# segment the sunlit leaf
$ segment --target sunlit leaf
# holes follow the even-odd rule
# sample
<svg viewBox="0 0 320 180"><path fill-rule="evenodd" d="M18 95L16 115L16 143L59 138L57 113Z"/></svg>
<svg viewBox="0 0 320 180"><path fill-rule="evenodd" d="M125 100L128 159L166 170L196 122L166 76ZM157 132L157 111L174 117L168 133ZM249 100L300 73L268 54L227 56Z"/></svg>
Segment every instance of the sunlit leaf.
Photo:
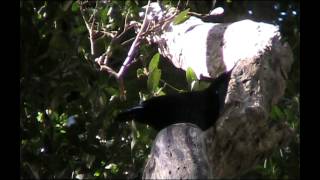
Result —
<svg viewBox="0 0 320 180"><path fill-rule="evenodd" d="M186 76L187 82L190 86L193 81L197 81L198 80L196 75L194 71L193 72L192 68L188 67L186 71Z"/></svg>
<svg viewBox="0 0 320 180"><path fill-rule="evenodd" d="M66 132L66 131L62 129L61 131L60 129L60 133L65 134Z"/></svg>
<svg viewBox="0 0 320 180"><path fill-rule="evenodd" d="M149 64L149 69L148 67L149 72L151 72L158 67L159 60L160 58L160 54L158 53L156 53L152 58Z"/></svg>
<svg viewBox="0 0 320 180"><path fill-rule="evenodd" d="M192 81L190 90L192 91L196 91L199 90L199 81L195 80L196 81Z"/></svg>
<svg viewBox="0 0 320 180"><path fill-rule="evenodd" d="M159 82L161 77L161 70L159 69L155 69L152 71L151 72L148 77L147 84L149 90L153 92L155 92L157 87L158 87Z"/></svg>
<svg viewBox="0 0 320 180"><path fill-rule="evenodd" d="M44 114L42 112L38 112L37 115L36 119L37 119L38 122L42 123L44 118Z"/></svg>
<svg viewBox="0 0 320 180"><path fill-rule="evenodd" d="M112 163L108 164L106 167L105 165L105 169L111 170L111 173L116 174L119 170L118 166L116 164Z"/></svg>
<svg viewBox="0 0 320 180"><path fill-rule="evenodd" d="M95 177L99 177L100 176L100 172L97 170L94 174Z"/></svg>
<svg viewBox="0 0 320 180"><path fill-rule="evenodd" d="M188 85L189 86L191 91L198 90L200 86L199 83L199 82L196 75L192 69L193 68L188 67L190 68L187 68L186 73L186 77Z"/></svg>
<svg viewBox="0 0 320 180"><path fill-rule="evenodd" d="M117 174L119 170L118 166L114 165L116 166L112 166L111 171L111 173L116 174Z"/></svg>
<svg viewBox="0 0 320 180"><path fill-rule="evenodd" d="M190 8L187 9L179 13L175 18L173 22L174 25L177 25L182 23L187 20L190 16L189 17L188 13L190 9Z"/></svg>
<svg viewBox="0 0 320 180"><path fill-rule="evenodd" d="M101 161L100 163L103 167L106 163L105 161Z"/></svg>
<svg viewBox="0 0 320 180"><path fill-rule="evenodd" d="M137 140L133 135L130 146L130 147L132 151L135 146L137 141Z"/></svg>

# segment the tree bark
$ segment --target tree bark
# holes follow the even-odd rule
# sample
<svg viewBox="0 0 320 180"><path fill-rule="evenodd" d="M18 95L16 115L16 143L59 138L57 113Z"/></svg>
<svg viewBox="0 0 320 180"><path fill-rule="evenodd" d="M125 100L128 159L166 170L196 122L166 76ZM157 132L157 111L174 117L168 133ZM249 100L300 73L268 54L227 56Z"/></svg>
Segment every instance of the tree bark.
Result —
<svg viewBox="0 0 320 180"><path fill-rule="evenodd" d="M276 104L285 91L287 75L290 69L293 59L291 50L287 43L282 43L280 34L277 27L269 24L245 20L229 24L205 23L196 17L192 17L180 25L169 25L160 36L151 38L156 39L161 54L166 57L177 67L186 70L189 66L194 70L198 77L205 76L216 77L223 71L229 70L234 67L228 89L223 113L214 126L204 132L191 124L179 124L173 125L159 132L154 142L151 153L144 170L143 177L147 179L174 178L192 179L197 178L230 178L238 176L248 171L269 155L276 149L285 145L289 142L292 132L290 128L283 122L272 122L267 118L272 105Z"/></svg>

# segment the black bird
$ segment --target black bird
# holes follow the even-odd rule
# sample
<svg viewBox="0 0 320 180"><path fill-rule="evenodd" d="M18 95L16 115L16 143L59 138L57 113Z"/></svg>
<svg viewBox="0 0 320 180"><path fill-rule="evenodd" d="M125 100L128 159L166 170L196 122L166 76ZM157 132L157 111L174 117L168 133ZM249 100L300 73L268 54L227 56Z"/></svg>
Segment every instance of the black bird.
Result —
<svg viewBox="0 0 320 180"><path fill-rule="evenodd" d="M212 81L209 87L202 91L188 92L155 97L154 97L143 102L139 105L119 113L115 120L117 122L128 121L134 119L135 121L149 125L158 131L172 124L179 123L192 123L205 130L212 126L218 118L223 107L224 102L231 73L231 71L222 73L222 74Z"/></svg>

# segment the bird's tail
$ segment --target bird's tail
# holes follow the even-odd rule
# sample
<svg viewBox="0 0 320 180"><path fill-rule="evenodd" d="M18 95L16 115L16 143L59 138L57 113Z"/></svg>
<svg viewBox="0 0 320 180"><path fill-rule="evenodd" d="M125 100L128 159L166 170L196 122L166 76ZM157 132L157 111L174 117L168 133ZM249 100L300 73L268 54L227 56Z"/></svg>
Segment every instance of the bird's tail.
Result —
<svg viewBox="0 0 320 180"><path fill-rule="evenodd" d="M141 115L143 110L143 107L141 106L136 106L134 107L129 109L125 109L127 110L121 112L116 116L115 121L118 122L122 122L129 121L135 119Z"/></svg>

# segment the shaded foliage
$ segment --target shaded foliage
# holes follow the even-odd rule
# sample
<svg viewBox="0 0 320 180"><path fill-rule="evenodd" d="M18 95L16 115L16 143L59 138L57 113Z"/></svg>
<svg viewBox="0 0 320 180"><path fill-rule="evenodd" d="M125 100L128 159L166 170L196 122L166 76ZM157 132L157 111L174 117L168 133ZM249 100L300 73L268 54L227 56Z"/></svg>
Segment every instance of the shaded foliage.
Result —
<svg viewBox="0 0 320 180"><path fill-rule="evenodd" d="M20 131L21 135L20 150L21 178L112 178L137 177L141 171L150 149L152 141L156 134L154 130L144 125L132 123L126 124L113 124L113 118L119 110L136 104L140 101L156 95L175 93L189 90L192 79L192 69L188 72L186 77L185 72L176 69L169 63L161 58L156 57L149 63L156 52L156 46L142 45L136 63L131 66L128 73L125 77L125 82L127 101L120 102L118 85L115 79L97 69L90 54L90 47L87 31L76 2L68 1L20 1ZM296 131L296 136L289 146L280 150L275 150L275 154L254 170L244 177L253 177L298 178L300 166L299 134L300 120L299 104L300 64L300 33L299 4L294 2L285 2L265 1L261 2L247 1L236 2L218 1L215 5L225 7L225 22L248 18L280 25L281 32L293 49L295 61L288 79L288 86L285 97L271 112L271 120L286 120ZM123 28L124 17L129 11L131 20L137 20L139 8L146 5L146 1L99 1L98 9L99 23L106 26L111 30ZM210 1L189 1L188 4L179 4L182 10L189 8L192 12L208 13L212 5ZM127 53L129 45L123 46L118 45L113 47L111 62L113 67L119 68ZM96 43L99 48L98 53L104 52L111 38L105 38ZM161 1L166 5L176 6L179 1ZM132 30L123 39L125 40L135 36ZM95 8L97 4L88 2L86 6Z"/></svg>

